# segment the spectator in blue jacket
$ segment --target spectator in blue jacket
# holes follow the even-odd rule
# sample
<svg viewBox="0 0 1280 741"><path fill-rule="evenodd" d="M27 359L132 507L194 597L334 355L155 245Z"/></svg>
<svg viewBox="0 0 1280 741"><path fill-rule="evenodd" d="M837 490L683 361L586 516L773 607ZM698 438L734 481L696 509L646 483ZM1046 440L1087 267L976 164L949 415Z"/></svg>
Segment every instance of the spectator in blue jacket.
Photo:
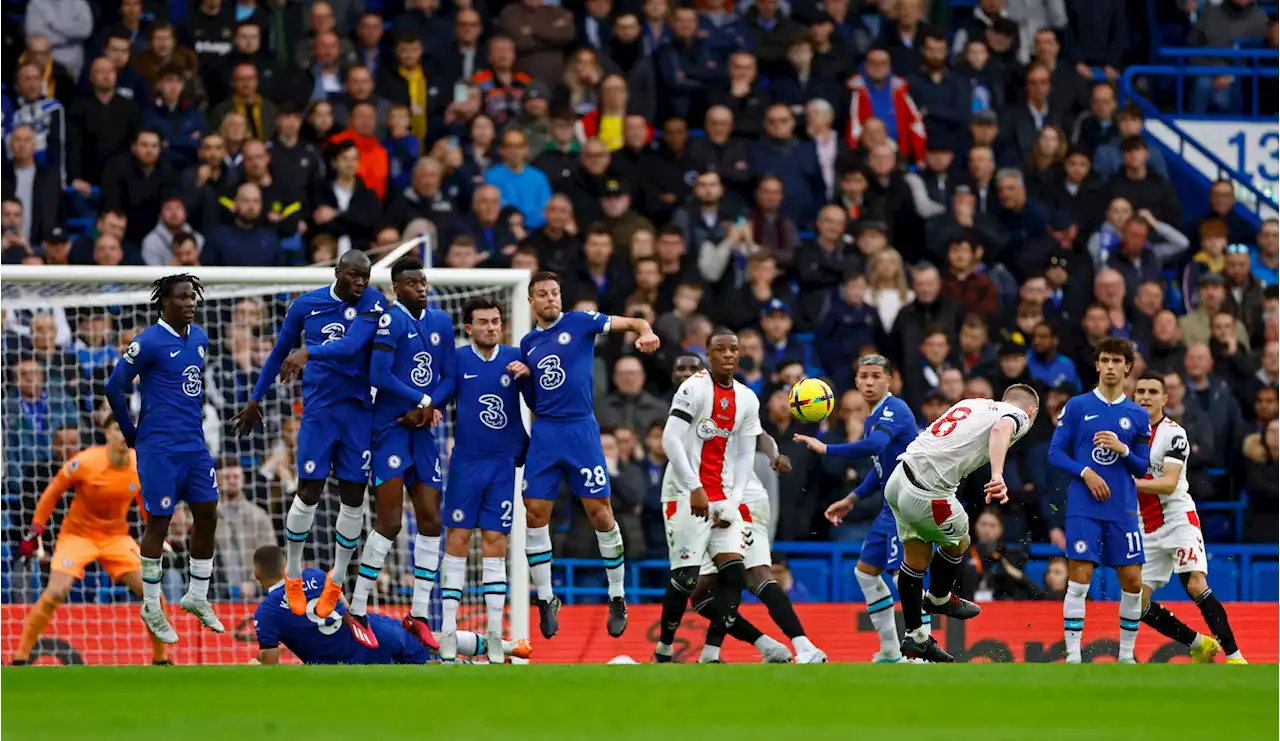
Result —
<svg viewBox="0 0 1280 741"><path fill-rule="evenodd" d="M285 264L284 255L276 229L262 222L262 192L256 184L247 182L239 185L236 192L233 223L219 226L208 235L201 257L201 264L211 266L280 266Z"/></svg>
<svg viewBox="0 0 1280 741"><path fill-rule="evenodd" d="M846 273L840 289L833 297L815 332L815 341L822 366L838 388L850 388L852 384L852 364L867 347L881 346L884 333L877 308L866 301L868 286L866 276L860 271Z"/></svg>
<svg viewBox="0 0 1280 741"><path fill-rule="evenodd" d="M500 191L502 204L513 206L524 216L526 227L531 230L540 229L545 223L545 208L552 194L548 178L540 169L527 164L529 146L524 132L517 129L510 129L503 134L500 152L503 162L490 167L485 176L485 182L496 187Z"/></svg>
<svg viewBox="0 0 1280 741"><path fill-rule="evenodd" d="M1081 384L1074 363L1071 359L1058 353L1059 338L1057 332L1049 322L1042 322L1033 329L1031 347L1027 354L1027 369L1033 378L1052 388L1056 388L1064 384L1071 384L1077 394L1081 390Z"/></svg>
<svg viewBox="0 0 1280 741"><path fill-rule="evenodd" d="M692 8L682 7L673 11L671 27L672 38L654 51L661 93L659 110L661 119L676 117L689 119L704 105L708 88L725 81L725 69L708 42L699 38L697 14Z"/></svg>
<svg viewBox="0 0 1280 741"><path fill-rule="evenodd" d="M162 139L164 156L177 171L195 164L200 142L209 129L203 112L183 97L185 84L182 69L172 65L164 68L160 73L157 85L158 94L153 105L147 107L142 114L142 126L153 129L159 133Z"/></svg>
<svg viewBox="0 0 1280 741"><path fill-rule="evenodd" d="M52 455L51 438L53 431L65 426L76 426L75 404L56 386L46 386L45 373L39 361L33 358L23 358L16 364L15 388L5 395L4 412L6 423L5 445L9 462L22 465L51 460Z"/></svg>
<svg viewBox="0 0 1280 741"><path fill-rule="evenodd" d="M794 136L795 118L788 106L776 103L767 110L765 118L765 136L749 145L748 154L752 172L759 176L770 174L777 176L782 182L786 197L781 209L784 215L792 220L798 227L803 228L812 223L818 207L823 201L825 186L814 145L811 141L802 141Z"/></svg>

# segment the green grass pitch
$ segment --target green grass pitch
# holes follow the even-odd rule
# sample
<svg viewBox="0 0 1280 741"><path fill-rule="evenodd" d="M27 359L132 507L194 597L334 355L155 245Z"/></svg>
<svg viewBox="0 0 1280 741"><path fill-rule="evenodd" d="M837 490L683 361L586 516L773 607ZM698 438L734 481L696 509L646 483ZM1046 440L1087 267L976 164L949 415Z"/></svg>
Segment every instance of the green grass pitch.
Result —
<svg viewBox="0 0 1280 741"><path fill-rule="evenodd" d="M0 722L4 737L29 741L167 741L201 739L304 741L333 738L555 741L597 738L613 741L707 741L867 739L972 739L976 741L1072 741L1277 738L1277 667L1269 666L968 664L947 666L838 664L820 666L690 665L621 666L231 667L115 668L66 667L3 669Z"/></svg>

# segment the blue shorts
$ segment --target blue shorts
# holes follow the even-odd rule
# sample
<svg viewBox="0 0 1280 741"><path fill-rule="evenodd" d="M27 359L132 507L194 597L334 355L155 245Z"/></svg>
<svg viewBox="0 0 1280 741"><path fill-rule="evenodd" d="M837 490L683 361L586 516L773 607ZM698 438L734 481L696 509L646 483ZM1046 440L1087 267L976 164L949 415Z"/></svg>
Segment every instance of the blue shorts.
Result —
<svg viewBox="0 0 1280 741"><path fill-rule="evenodd" d="M337 405L303 410L297 440L297 469L299 478L306 480L327 479L331 473L338 480L355 483L367 483L370 471L372 412L363 403L352 401Z"/></svg>
<svg viewBox="0 0 1280 741"><path fill-rule="evenodd" d="M376 614L368 614L369 623L378 641L378 648L370 650L361 645L355 659L350 663L363 665L384 664L427 664L431 657L430 650L402 626L401 622L390 617Z"/></svg>
<svg viewBox="0 0 1280 741"><path fill-rule="evenodd" d="M144 504L147 512L152 515L171 516L178 501L193 503L218 501L217 477L213 459L206 449L187 452L168 452L137 449L137 466Z"/></svg>
<svg viewBox="0 0 1280 741"><path fill-rule="evenodd" d="M523 496L532 499L557 500L562 477L567 477L572 492L579 498L609 498L611 494L610 482L600 440L600 430L595 418L565 421L536 418L533 423L526 461Z"/></svg>
<svg viewBox="0 0 1280 741"><path fill-rule="evenodd" d="M399 424L395 424L373 432L373 473L375 486L400 477L408 487L420 483L439 490L444 487L439 452L434 432L430 428L412 429Z"/></svg>
<svg viewBox="0 0 1280 741"><path fill-rule="evenodd" d="M469 530L477 527L486 531L509 533L512 521L515 475L515 459L466 460L455 455L450 464L441 512L447 527Z"/></svg>
<svg viewBox="0 0 1280 741"><path fill-rule="evenodd" d="M886 506L877 516L863 543L859 558L861 562L885 571L892 571L900 569L903 556L903 550L899 541L896 524L892 511Z"/></svg>
<svg viewBox="0 0 1280 741"><path fill-rule="evenodd" d="M1065 524L1065 536L1067 543L1067 555L1069 559L1089 562L1106 567L1119 567L1145 563L1141 530L1137 516L1125 521L1100 520L1086 517L1068 515Z"/></svg>

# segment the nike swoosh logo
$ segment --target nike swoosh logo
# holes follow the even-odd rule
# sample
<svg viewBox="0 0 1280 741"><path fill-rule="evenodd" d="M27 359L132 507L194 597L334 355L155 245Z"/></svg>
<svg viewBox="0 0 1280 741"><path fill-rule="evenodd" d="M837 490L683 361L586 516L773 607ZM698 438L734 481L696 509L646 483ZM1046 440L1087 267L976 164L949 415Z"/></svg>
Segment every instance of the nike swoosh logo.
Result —
<svg viewBox="0 0 1280 741"><path fill-rule="evenodd" d="M310 312L310 316L314 316L320 314L324 310L313 310Z"/></svg>
<svg viewBox="0 0 1280 741"><path fill-rule="evenodd" d="M1086 421L1090 421L1097 418L1100 415L1085 415L1084 420Z"/></svg>
<svg viewBox="0 0 1280 741"><path fill-rule="evenodd" d="M419 335L416 333L410 333L406 336L410 339L416 338Z"/></svg>
<svg viewBox="0 0 1280 741"><path fill-rule="evenodd" d="M464 379L473 379L478 377L478 374L464 374Z"/></svg>
<svg viewBox="0 0 1280 741"><path fill-rule="evenodd" d="M171 352L168 356L172 358L175 357L181 353L183 351L179 350L178 350Z"/></svg>
<svg viewBox="0 0 1280 741"><path fill-rule="evenodd" d="M599 493L603 491L603 487L598 487L600 488L594 488L590 490L590 494L595 494Z"/></svg>

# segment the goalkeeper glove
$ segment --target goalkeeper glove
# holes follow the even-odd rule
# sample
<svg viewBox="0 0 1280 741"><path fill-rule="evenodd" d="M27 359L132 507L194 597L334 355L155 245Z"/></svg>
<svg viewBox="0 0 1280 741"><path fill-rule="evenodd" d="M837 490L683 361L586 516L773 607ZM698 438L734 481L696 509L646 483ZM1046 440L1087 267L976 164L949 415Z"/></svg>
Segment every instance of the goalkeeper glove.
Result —
<svg viewBox="0 0 1280 741"><path fill-rule="evenodd" d="M27 528L24 532L19 547L19 555L23 558L28 558L35 553L41 537L45 530L43 525Z"/></svg>

